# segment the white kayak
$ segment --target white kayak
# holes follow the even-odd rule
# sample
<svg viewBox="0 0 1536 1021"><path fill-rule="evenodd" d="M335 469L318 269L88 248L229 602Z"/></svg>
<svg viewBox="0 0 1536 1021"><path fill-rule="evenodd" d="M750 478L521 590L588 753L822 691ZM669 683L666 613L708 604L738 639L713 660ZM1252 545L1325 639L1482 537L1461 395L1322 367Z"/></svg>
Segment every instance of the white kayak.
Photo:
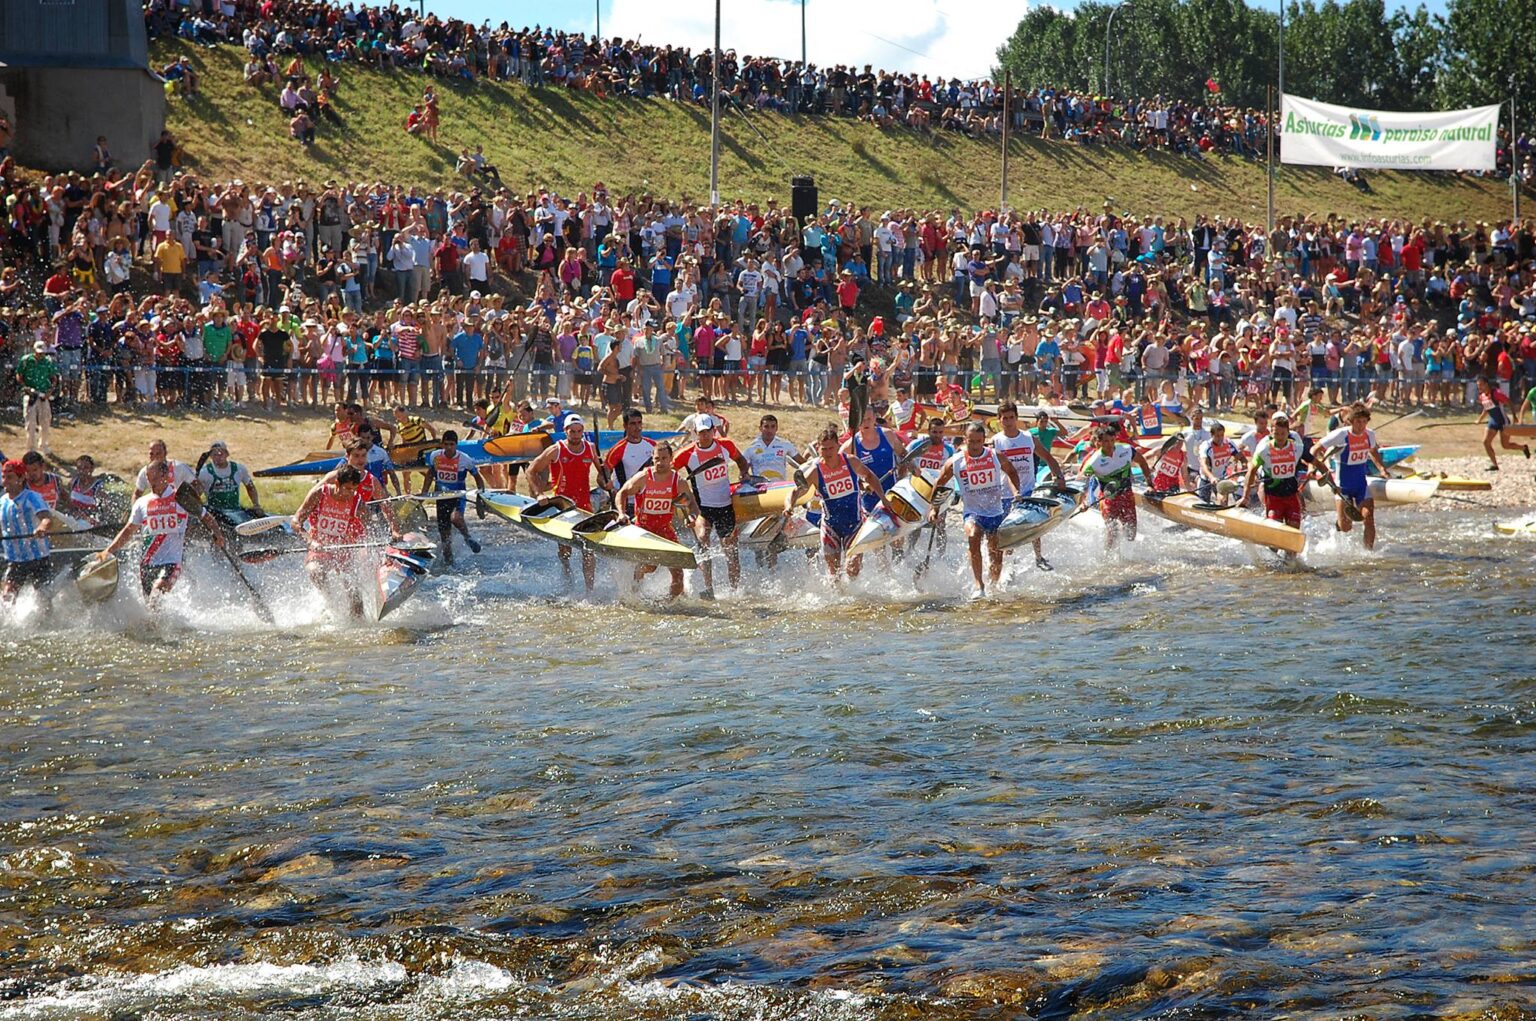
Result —
<svg viewBox="0 0 1536 1021"><path fill-rule="evenodd" d="M872 553L919 530L927 522L933 503L933 487L927 479L919 476L908 476L897 481L888 492L888 498L895 507L895 514L883 504L878 505L863 521L847 551L850 556ZM952 495L952 491L946 487L939 496L941 512Z"/></svg>
<svg viewBox="0 0 1536 1021"><path fill-rule="evenodd" d="M1080 492L1070 487L1063 489L1048 487L1024 497L1015 499L998 530L999 544L1004 549L1035 540L1065 522L1075 508Z"/></svg>
<svg viewBox="0 0 1536 1021"><path fill-rule="evenodd" d="M1436 494L1441 486L1438 478L1417 478L1409 479L1372 477L1368 478L1368 492L1375 505L1379 507L1414 504L1426 502ZM1331 489L1323 483L1315 480L1308 483L1305 492L1307 511L1317 513L1331 510L1334 505L1334 495Z"/></svg>
<svg viewBox="0 0 1536 1021"><path fill-rule="evenodd" d="M430 568L432 553L420 548L427 540L418 533L408 533L398 547L392 545L385 548L376 571L377 589L376 620L381 620L408 600Z"/></svg>
<svg viewBox="0 0 1536 1021"><path fill-rule="evenodd" d="M742 526L737 538L742 545L759 550L774 548L812 548L820 543L820 527L808 521L804 511L797 511L787 519L778 515L757 519Z"/></svg>

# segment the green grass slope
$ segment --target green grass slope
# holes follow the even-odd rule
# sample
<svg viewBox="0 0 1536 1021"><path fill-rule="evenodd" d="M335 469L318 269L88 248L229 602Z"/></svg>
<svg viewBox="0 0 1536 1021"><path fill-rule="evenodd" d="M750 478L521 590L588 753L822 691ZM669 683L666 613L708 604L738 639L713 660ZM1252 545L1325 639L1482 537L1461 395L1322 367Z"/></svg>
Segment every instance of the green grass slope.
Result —
<svg viewBox="0 0 1536 1021"><path fill-rule="evenodd" d="M459 146L480 143L514 190L546 185L571 194L601 179L617 194L637 192L707 202L709 157L708 110L663 100L604 99L585 92L494 84L456 85L437 82L442 118L438 145L405 134L402 123L427 81L417 73L341 68L340 125L322 122L317 143L308 149L289 139L274 88L252 89L242 81L242 50L232 47L209 50L167 41L155 45L157 62L186 52L203 75L201 96L172 102L168 122L201 173L271 182L288 179L385 181L437 186L461 182L452 169ZM997 204L1002 146L996 141L888 130L847 120L724 113L720 185L723 199L787 200L790 175L814 174L823 199L838 198L872 206L975 209ZM1220 157L1197 162L1181 157L1022 139L1010 145L1010 204L1016 208L1100 207L1111 196L1116 208L1175 215L1216 212L1261 221L1266 203L1263 165ZM1494 220L1509 216L1508 190L1502 181L1372 172L1369 191L1362 191L1319 168L1285 168L1277 189L1277 211Z"/></svg>

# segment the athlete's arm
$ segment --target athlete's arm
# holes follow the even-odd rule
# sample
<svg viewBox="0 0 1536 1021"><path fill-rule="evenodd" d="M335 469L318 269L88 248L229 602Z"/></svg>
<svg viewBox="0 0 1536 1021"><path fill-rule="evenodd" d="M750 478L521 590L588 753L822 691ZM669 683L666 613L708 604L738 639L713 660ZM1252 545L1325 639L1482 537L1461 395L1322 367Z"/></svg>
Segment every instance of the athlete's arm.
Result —
<svg viewBox="0 0 1536 1021"><path fill-rule="evenodd" d="M1132 457L1133 461L1141 470L1143 474L1143 479L1149 483L1154 473L1140 450L1132 446Z"/></svg>
<svg viewBox="0 0 1536 1021"><path fill-rule="evenodd" d="M932 492L936 493L954 476L953 457L950 458L940 470L932 485ZM929 520L937 523L939 515L938 500L932 500L930 506Z"/></svg>
<svg viewBox="0 0 1536 1021"><path fill-rule="evenodd" d="M130 519L125 523L109 545L97 554L97 559L103 561L109 559L121 548L140 530L141 526Z"/></svg>
<svg viewBox="0 0 1536 1021"><path fill-rule="evenodd" d="M894 512L895 508L890 503L885 491L878 478L862 461L855 458L848 461L858 476L862 479L864 483L888 509Z"/></svg>
<svg viewBox="0 0 1536 1021"><path fill-rule="evenodd" d="M800 500L820 476L820 461L818 460L807 468L803 468L796 481L796 486L793 494L783 514L786 519ZM862 463L854 459L854 463L858 463L862 468Z"/></svg>
<svg viewBox="0 0 1536 1021"><path fill-rule="evenodd" d="M637 474L626 481L614 494L613 506L618 512L618 522L626 523L631 519L624 511L625 501L636 493L646 476Z"/></svg>
<svg viewBox="0 0 1536 1021"><path fill-rule="evenodd" d="M323 479L312 487L291 518L291 523L294 533L308 540L309 536L305 525L322 495L327 480Z"/></svg>
<svg viewBox="0 0 1536 1021"><path fill-rule="evenodd" d="M1259 470L1260 464L1258 459L1254 458L1247 471L1238 503L1245 506L1249 501L1251 492Z"/></svg>
<svg viewBox="0 0 1536 1021"><path fill-rule="evenodd" d="M1037 443L1036 447L1037 451L1051 469L1055 480L1058 486L1065 487L1065 477L1064 472L1060 464L1049 449L1049 445L1044 445Z"/></svg>
<svg viewBox="0 0 1536 1021"><path fill-rule="evenodd" d="M536 496L548 489L549 475L549 467L558 453L559 441L546 448L530 463L528 470L530 494Z"/></svg>

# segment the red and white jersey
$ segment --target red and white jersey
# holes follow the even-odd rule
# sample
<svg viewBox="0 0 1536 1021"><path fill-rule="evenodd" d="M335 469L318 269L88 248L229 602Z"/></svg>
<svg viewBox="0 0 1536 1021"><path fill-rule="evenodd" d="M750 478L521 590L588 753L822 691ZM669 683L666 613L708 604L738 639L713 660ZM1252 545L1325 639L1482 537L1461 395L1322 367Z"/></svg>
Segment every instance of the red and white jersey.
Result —
<svg viewBox="0 0 1536 1021"><path fill-rule="evenodd" d="M1037 472L1036 459L1036 446L1034 437L1028 431L1021 431L1011 438L1001 431L990 438L990 443L998 453L1008 458L1018 474L1021 492L1029 493L1033 488Z"/></svg>
<svg viewBox="0 0 1536 1021"><path fill-rule="evenodd" d="M945 464L953 455L953 448L947 442L930 440L919 451L913 462L917 470L929 481L935 480Z"/></svg>
<svg viewBox="0 0 1536 1021"><path fill-rule="evenodd" d="M959 495L965 512L982 516L994 516L1003 513L1004 476L998 454L994 448L987 447L980 456L973 457L964 448L950 459Z"/></svg>
<svg viewBox="0 0 1536 1021"><path fill-rule="evenodd" d="M676 470L669 472L665 480L659 479L654 468L646 471L644 483L635 495L635 524L655 534L671 537L675 534L672 523L674 509L680 492L681 480Z"/></svg>
<svg viewBox="0 0 1536 1021"><path fill-rule="evenodd" d="M596 465L596 454L593 445L583 436L580 449L572 451L568 439L558 442L553 468L554 486L556 494L568 497L581 509L591 510L592 472Z"/></svg>
<svg viewBox="0 0 1536 1021"><path fill-rule="evenodd" d="M729 476L730 463L741 455L732 441L718 438L711 447L703 448L695 444L684 448L674 459L674 465L690 473L701 506L716 508L731 506L732 498ZM695 473L699 466L718 457L720 462L700 472Z"/></svg>
<svg viewBox="0 0 1536 1021"><path fill-rule="evenodd" d="M367 500L374 490L370 485L366 494L364 486L360 485L352 496L344 497L337 492L332 483L325 483L319 500L307 521L308 528L316 540L323 545L336 545L360 542L364 536L363 511ZM366 480L371 481L371 476L366 476Z"/></svg>
<svg viewBox="0 0 1536 1021"><path fill-rule="evenodd" d="M1169 490L1182 488L1186 456L1185 447L1181 444L1175 444L1160 459L1149 487L1156 492L1165 492Z"/></svg>
<svg viewBox="0 0 1536 1021"><path fill-rule="evenodd" d="M855 477L846 457L839 456L835 463L819 462L820 491L824 502L844 499L857 493L857 487Z"/></svg>
<svg viewBox="0 0 1536 1021"><path fill-rule="evenodd" d="M656 441L643 437L633 442L625 438L612 445L605 456L604 461L608 468L617 474L617 481L614 485L621 485L641 472L646 464L654 459Z"/></svg>
<svg viewBox="0 0 1536 1021"><path fill-rule="evenodd" d="M44 474L42 481L35 483L28 483L27 487L37 493L44 501L50 509L56 509L61 493L61 479L57 474L50 472Z"/></svg>
<svg viewBox="0 0 1536 1021"><path fill-rule="evenodd" d="M130 517L132 523L139 526L150 537L141 558L141 563L145 568L180 564L183 558L187 525L191 516L176 500L176 489L173 485L160 495L146 494L134 502Z"/></svg>
<svg viewBox="0 0 1536 1021"><path fill-rule="evenodd" d="M1253 460L1262 466L1267 477L1274 480L1293 479L1296 475L1301 450L1299 441L1293 437L1289 438L1288 443L1283 447L1275 444L1272 437L1265 437L1258 445L1253 454Z"/></svg>

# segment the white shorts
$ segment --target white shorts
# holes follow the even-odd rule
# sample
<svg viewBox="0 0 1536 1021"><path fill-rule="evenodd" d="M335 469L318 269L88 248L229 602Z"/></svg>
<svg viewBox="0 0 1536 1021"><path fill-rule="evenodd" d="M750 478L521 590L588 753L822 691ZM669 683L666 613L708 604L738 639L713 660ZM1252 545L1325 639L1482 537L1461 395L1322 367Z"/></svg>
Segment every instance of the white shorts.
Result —
<svg viewBox="0 0 1536 1021"><path fill-rule="evenodd" d="M979 282L973 280L970 284L970 295L977 298L985 292L985 281Z"/></svg>
<svg viewBox="0 0 1536 1021"><path fill-rule="evenodd" d="M230 389L242 389L246 387L246 375L243 365L239 365L231 364L226 371L226 387Z"/></svg>
<svg viewBox="0 0 1536 1021"><path fill-rule="evenodd" d="M1021 261L1025 263L1036 262L1040 259L1040 245L1024 245L1021 254Z"/></svg>

